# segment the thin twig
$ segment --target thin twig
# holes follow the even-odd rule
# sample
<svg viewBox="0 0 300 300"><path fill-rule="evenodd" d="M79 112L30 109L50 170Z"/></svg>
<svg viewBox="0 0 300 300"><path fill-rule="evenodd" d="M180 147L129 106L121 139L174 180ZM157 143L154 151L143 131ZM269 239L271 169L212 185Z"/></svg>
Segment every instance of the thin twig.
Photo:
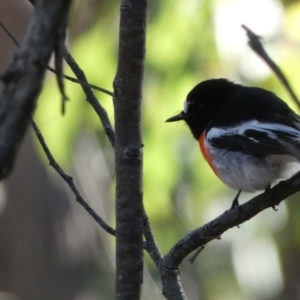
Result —
<svg viewBox="0 0 300 300"><path fill-rule="evenodd" d="M162 258L162 255L160 250L154 238L154 237L149 221L148 217L145 211L144 212L144 236L146 240L145 245L144 243L144 248L149 254L155 263L158 268L160 267L160 263Z"/></svg>
<svg viewBox="0 0 300 300"><path fill-rule="evenodd" d="M38 139L49 161L49 163L57 172L64 180L69 186L73 192L75 196L78 203L82 205L82 206L90 215L105 231L114 236L116 234L114 229L104 222L102 218L94 211L84 199L78 190L74 182L72 177L66 174L59 165L54 158L47 145L42 134L34 120L32 118L31 123L31 124Z"/></svg>
<svg viewBox="0 0 300 300"><path fill-rule="evenodd" d="M265 50L262 45L260 41L260 37L257 35L246 26L242 24L242 28L246 31L246 33L249 39L248 43L251 49L266 62L266 63L273 71L286 89L295 103L298 107L300 110L300 102L298 98L292 89L290 84L281 70L270 57Z"/></svg>
<svg viewBox="0 0 300 300"><path fill-rule="evenodd" d="M91 89L97 90L106 94L112 97L113 95L113 93L112 92L105 89L89 83L85 81L82 81L70 76L63 74L62 75L63 77L68 80L72 82L77 83L83 86L93 88ZM0 21L0 26L11 40L19 47L20 47L20 45L19 43L12 33L6 28L4 24ZM47 70L55 74L58 72L55 69L49 66L47 66Z"/></svg>
<svg viewBox="0 0 300 300"><path fill-rule="evenodd" d="M113 93L105 89L89 83L79 80L76 78L63 74L63 77L68 80L72 82L77 83L83 86L97 90L110 96L113 97ZM48 65L47 70L48 70L54 73L56 73L56 70L53 68L49 66Z"/></svg>
<svg viewBox="0 0 300 300"><path fill-rule="evenodd" d="M16 38L15 39L14 34L13 36L10 32L2 22L0 20L0 25L4 31L13 42L19 47L20 47L20 45Z"/></svg>
<svg viewBox="0 0 300 300"><path fill-rule="evenodd" d="M99 117L102 124L104 128L104 130L112 146L114 147L115 137L114 131L111 124L106 111L98 101L91 88L86 86L82 85L83 90L86 95L88 103L92 106ZM64 57L66 61L76 76L80 81L87 82L86 76L85 75L83 71L79 66L67 49L65 46L65 50Z"/></svg>

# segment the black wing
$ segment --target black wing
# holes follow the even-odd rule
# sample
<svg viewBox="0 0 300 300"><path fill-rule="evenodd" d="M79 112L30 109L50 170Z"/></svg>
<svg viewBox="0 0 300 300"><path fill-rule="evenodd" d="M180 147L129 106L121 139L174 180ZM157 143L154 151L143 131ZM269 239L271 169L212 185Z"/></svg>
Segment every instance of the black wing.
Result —
<svg viewBox="0 0 300 300"><path fill-rule="evenodd" d="M235 133L234 130L223 131L219 136L208 138L211 145L222 149L226 149L230 151L239 151L256 156L263 156L269 154L289 154L300 158L300 130L295 128L289 127L284 125L272 124L261 124L261 127L257 126L253 128L237 129ZM295 155L297 151L299 154Z"/></svg>

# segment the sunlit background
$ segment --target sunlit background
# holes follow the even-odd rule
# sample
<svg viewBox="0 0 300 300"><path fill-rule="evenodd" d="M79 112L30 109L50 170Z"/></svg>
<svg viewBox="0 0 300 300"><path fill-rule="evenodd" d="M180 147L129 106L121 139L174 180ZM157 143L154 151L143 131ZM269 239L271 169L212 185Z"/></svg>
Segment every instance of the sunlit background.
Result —
<svg viewBox="0 0 300 300"><path fill-rule="evenodd" d="M199 82L208 78L225 77L240 83L262 87L273 91L295 108L288 95L272 72L248 47L246 36L240 25L244 24L262 37L267 51L287 75L296 93L300 95L300 1L252 0L167 0L163 1L151 0L148 9L147 44L143 101L144 179L144 202L159 246L164 254L185 234L211 220L229 208L236 192L228 188L216 178L200 154L198 146L184 123L165 123L166 119L182 110L183 102L190 89ZM25 140L12 176L1 186L0 253L0 299L77 300L114 299L114 239L100 229L77 202L66 185L50 167L32 132ZM299 194L280 205L277 212L269 209L238 228L234 228L224 234L221 239L209 243L193 264L185 260L181 267L181 277L185 291L189 299L219 300L300 299L300 211ZM85 198L110 225L114 226L114 166L113 151L96 114L87 102L80 86L65 81L68 100L65 117L61 115L60 97L55 77L49 73L37 106L35 118L53 154L66 171L72 175ZM119 1L99 0L75 1L72 9L68 42L69 48L90 82L111 91L116 69L118 49ZM27 0L0 0L0 19L20 41L32 8ZM163 299L158 271L146 253L145 274L142 300ZM8 59L16 48L0 30L0 49L4 53L0 59L1 71L6 67ZM102 93L95 92L102 105L106 108L113 124L112 98ZM242 193L241 202L247 201L254 195ZM66 67L65 73L72 75L71 71Z"/></svg>

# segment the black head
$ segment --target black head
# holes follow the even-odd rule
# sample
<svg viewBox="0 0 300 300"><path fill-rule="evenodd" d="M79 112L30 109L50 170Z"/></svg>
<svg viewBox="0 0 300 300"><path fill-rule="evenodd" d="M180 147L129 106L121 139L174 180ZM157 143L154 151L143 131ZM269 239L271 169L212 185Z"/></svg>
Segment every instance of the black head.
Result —
<svg viewBox="0 0 300 300"><path fill-rule="evenodd" d="M188 125L195 139L199 139L199 138L205 129L208 125L210 121L217 112L220 105L232 91L239 86L230 81L226 79L211 79L202 82L195 86L189 93L184 103L184 109L181 113L166 120L166 122L171 122L175 121L184 120Z"/></svg>

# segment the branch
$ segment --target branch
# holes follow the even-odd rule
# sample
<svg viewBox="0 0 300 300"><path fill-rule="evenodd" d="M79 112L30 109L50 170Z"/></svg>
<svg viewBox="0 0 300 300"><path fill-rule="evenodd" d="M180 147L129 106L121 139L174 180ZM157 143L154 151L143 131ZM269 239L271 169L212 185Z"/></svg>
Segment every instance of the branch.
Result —
<svg viewBox="0 0 300 300"><path fill-rule="evenodd" d="M56 71L56 76L57 82L62 98L62 115L64 115L65 111L65 103L68 99L65 92L65 88L63 78L63 56L64 48L67 32L67 24L68 26L67 20L64 20L64 22L63 26L61 26L59 31L57 37L56 43L54 47L54 63Z"/></svg>
<svg viewBox="0 0 300 300"><path fill-rule="evenodd" d="M116 277L117 299L140 299L141 287L143 279L143 204L142 175L142 162L141 109L142 89L145 53L145 37L147 0L123 0L121 4L118 68L114 83L115 133L116 131L115 152L116 194L116 258L117 272Z"/></svg>
<svg viewBox="0 0 300 300"><path fill-rule="evenodd" d="M63 78L64 78L72 82L80 84L83 86L93 88L91 89L97 90L106 94L112 97L113 95L113 93L105 89L89 83L86 81L82 81L70 76L63 74L62 73ZM20 44L19 43L12 33L8 30L4 24L0 21L0 25L4 31L8 36L14 43L16 45L20 48ZM47 70L55 74L57 74L57 71L53 68L49 66L47 66Z"/></svg>
<svg viewBox="0 0 300 300"><path fill-rule="evenodd" d="M300 190L300 172L291 178L280 183L271 189L255 197L246 203L242 205L237 209L227 211L215 219L201 227L189 233L171 248L171 250L163 258L154 240L148 220L145 216L144 234L146 238L145 250L147 250L159 269L161 276L163 288L163 295L170 300L183 300L187 299L180 282L179 271L179 266L186 257L195 250L199 249L193 259L196 257L206 244L215 239L219 240L221 235L229 229L239 225L252 218L265 209L279 205L284 199ZM275 73L288 91L299 108L300 108L300 103L287 80L278 66L273 62L264 49L258 37L249 29L245 25L241 26L245 29L249 38L249 45L270 67ZM292 149L295 153L295 157L299 157L299 153L296 149Z"/></svg>
<svg viewBox="0 0 300 300"><path fill-rule="evenodd" d="M109 139L112 146L114 147L114 133L106 111L101 105L94 94L91 89L92 88L107 94L113 97L113 93L105 89L89 84L83 71L76 62L68 51L64 45L64 56L67 62L75 74L79 79L74 78L63 74L60 66L58 69L58 71L48 66L46 68L57 75L58 84L62 95L62 111L64 114L65 108L65 101L67 98L64 92L64 88L62 80L62 77L74 82L81 84L83 90L86 94L87 100L92 106L99 117L102 124L105 132ZM0 25L5 32L8 36L16 45L20 47L20 45L15 37L10 32L0 20ZM58 59L56 65L58 67ZM30 1L32 4L34 2Z"/></svg>
<svg viewBox="0 0 300 300"><path fill-rule="evenodd" d="M87 98L88 103L91 105L99 117L100 120L104 128L104 130L112 146L114 147L115 139L115 135L109 119L106 111L101 105L91 89L91 88L85 85L82 85L82 88ZM85 75L83 71L79 66L66 48L65 47L64 57L66 61L78 79L82 82L88 83Z"/></svg>
<svg viewBox="0 0 300 300"><path fill-rule="evenodd" d="M72 177L66 174L59 165L54 158L47 145L42 134L34 120L32 118L31 123L32 127L45 153L49 161L50 167L51 165L69 186L73 192L75 196L78 203L82 205L82 206L91 216L105 231L114 236L115 236L115 230L103 221L103 220L89 205L84 199L78 190L74 182Z"/></svg>
<svg viewBox="0 0 300 300"><path fill-rule="evenodd" d="M242 24L242 28L246 31L246 33L249 39L248 43L250 47L256 54L262 58L265 62L273 71L286 89L292 98L294 102L298 107L299 110L300 108L300 103L298 98L292 89L290 84L280 69L275 63L269 56L263 47L260 41L260 37L257 35L246 26Z"/></svg>
<svg viewBox="0 0 300 300"><path fill-rule="evenodd" d="M63 74L62 76L66 79L71 82L77 83L85 87L99 91L108 95L112 97L113 97L113 93L105 89L95 85L91 84L86 81L82 81L73 77ZM48 65L47 70L48 70L55 74L56 74L56 70L49 66Z"/></svg>
<svg viewBox="0 0 300 300"><path fill-rule="evenodd" d="M18 148L30 121L31 116L35 107L36 101L41 88L45 70L54 48L57 41L59 31L65 26L71 0L59 0L55 1L41 0L36 0L36 6L33 11L32 16L25 35L21 47L13 58L8 68L1 78L5 84L5 87L0 100L0 179L5 178L10 172L12 168Z"/></svg>
<svg viewBox="0 0 300 300"><path fill-rule="evenodd" d="M170 270L174 272L178 272L180 263L193 251L200 247L204 246L211 241L215 239L219 239L222 234L229 229L239 225L252 218L260 212L268 208L277 206L282 201L291 195L299 191L300 191L300 173L297 173L290 179L281 182L271 189L255 197L246 203L240 206L236 209L226 211L221 215L215 219L201 227L189 233L177 243L172 248L165 257L163 257L161 264L162 271L165 276L164 280L168 280ZM173 297L172 290L166 288L170 286L168 286L163 282L164 293L167 299L185 299L184 297L180 298ZM172 284L176 283L173 274Z"/></svg>
<svg viewBox="0 0 300 300"><path fill-rule="evenodd" d="M65 173L57 163L54 158L46 144L44 139L34 120L31 120L31 124L43 149L45 153L48 158L50 164L61 176L65 180L72 190L76 196L76 200L81 204L92 217L104 230L113 235L115 235L115 230L105 223L99 215L88 205L79 192L71 177ZM59 74L69 80L80 84L88 88L93 88L97 90L101 91L111 96L114 94L106 90L79 80L75 78L63 74ZM8 30L4 24L0 20L0 25L5 32L12 41L19 47L21 47L19 43L12 33ZM45 67L53 73L57 74L57 71L49 66ZM60 89L63 89L62 85Z"/></svg>
<svg viewBox="0 0 300 300"><path fill-rule="evenodd" d="M154 237L149 221L147 214L144 211L144 235L145 239L144 248L149 254L152 259L155 263L158 269L160 268L162 257L163 257L159 248L154 238Z"/></svg>

